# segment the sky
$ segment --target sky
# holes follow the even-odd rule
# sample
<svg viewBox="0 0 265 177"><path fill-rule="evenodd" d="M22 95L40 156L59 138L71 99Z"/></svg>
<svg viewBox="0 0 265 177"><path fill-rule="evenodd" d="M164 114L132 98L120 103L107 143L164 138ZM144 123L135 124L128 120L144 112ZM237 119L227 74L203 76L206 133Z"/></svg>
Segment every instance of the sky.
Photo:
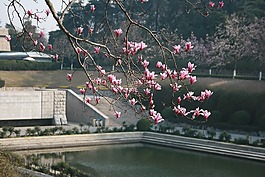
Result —
<svg viewBox="0 0 265 177"><path fill-rule="evenodd" d="M33 1L35 0L21 0L21 3L23 3L25 7L26 10L30 9L34 11L36 11L36 9L42 10L46 10L47 9L47 5L45 4L44 0L36 0L39 2L37 3ZM7 12L7 5L9 1L7 0L0 0L0 13L1 11L0 19L1 23L0 26L4 27L6 23L9 23ZM55 21L52 17L51 15L50 15L47 20L47 21L41 24L40 27L43 28L45 34L47 35L49 31L52 31L58 29L58 28ZM59 10L61 6L60 0L51 0L52 3L54 3L54 7ZM20 27L18 19L15 19L13 23L14 23L16 27Z"/></svg>

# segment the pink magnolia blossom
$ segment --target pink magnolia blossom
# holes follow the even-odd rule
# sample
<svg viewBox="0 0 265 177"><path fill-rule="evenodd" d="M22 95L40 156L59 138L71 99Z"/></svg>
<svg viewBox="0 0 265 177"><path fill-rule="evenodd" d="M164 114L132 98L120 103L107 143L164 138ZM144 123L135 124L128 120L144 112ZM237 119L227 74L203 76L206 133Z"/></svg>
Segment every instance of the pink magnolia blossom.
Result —
<svg viewBox="0 0 265 177"><path fill-rule="evenodd" d="M124 96L127 100L128 96L129 98L130 92L129 88L125 88L124 90L123 88Z"/></svg>
<svg viewBox="0 0 265 177"><path fill-rule="evenodd" d="M6 35L5 37L6 41L11 41L11 36L10 35Z"/></svg>
<svg viewBox="0 0 265 177"><path fill-rule="evenodd" d="M54 56L56 62L57 61L58 61L59 56L57 55L59 54L55 54L55 58Z"/></svg>
<svg viewBox="0 0 265 177"><path fill-rule="evenodd" d="M114 115L116 118L120 118L121 116L121 112L115 111Z"/></svg>
<svg viewBox="0 0 265 177"><path fill-rule="evenodd" d="M160 73L161 79L164 80L168 77L166 76L168 76L166 72L162 73Z"/></svg>
<svg viewBox="0 0 265 177"><path fill-rule="evenodd" d="M39 14L35 14L35 19L39 22L40 21L40 17Z"/></svg>
<svg viewBox="0 0 265 177"><path fill-rule="evenodd" d="M98 103L99 105L100 99L98 96L95 100L97 105Z"/></svg>
<svg viewBox="0 0 265 177"><path fill-rule="evenodd" d="M53 48L52 44L48 44L49 51L50 50L54 49Z"/></svg>
<svg viewBox="0 0 265 177"><path fill-rule="evenodd" d="M187 69L183 68L179 73L179 78L180 80L184 80L188 78L189 77L189 73Z"/></svg>
<svg viewBox="0 0 265 177"><path fill-rule="evenodd" d="M28 17L29 15L31 17L33 15L33 11L31 10L27 10Z"/></svg>
<svg viewBox="0 0 265 177"><path fill-rule="evenodd" d="M39 34L39 36L40 38L44 36L44 31L41 30Z"/></svg>
<svg viewBox="0 0 265 177"><path fill-rule="evenodd" d="M191 85L193 85L197 80L196 76L191 76L189 80Z"/></svg>
<svg viewBox="0 0 265 177"><path fill-rule="evenodd" d="M209 5L212 9L215 5L215 2L214 4L211 0L209 3Z"/></svg>
<svg viewBox="0 0 265 177"><path fill-rule="evenodd" d="M169 85L173 88L173 92L178 92L179 90L182 86L177 83L173 83L175 84L171 84Z"/></svg>
<svg viewBox="0 0 265 177"><path fill-rule="evenodd" d="M121 94L123 90L123 87L119 85L118 84L117 89Z"/></svg>
<svg viewBox="0 0 265 177"><path fill-rule="evenodd" d="M98 78L98 77L94 79L94 81L97 85L101 84L101 78Z"/></svg>
<svg viewBox="0 0 265 177"><path fill-rule="evenodd" d="M117 79L113 81L113 84L119 86L120 86L122 82L121 79Z"/></svg>
<svg viewBox="0 0 265 177"><path fill-rule="evenodd" d="M190 63L192 62L188 62L188 72L190 73L195 70L196 67L195 64Z"/></svg>
<svg viewBox="0 0 265 177"><path fill-rule="evenodd" d="M77 46L76 51L79 55L82 50L80 47L79 47L78 48Z"/></svg>
<svg viewBox="0 0 265 177"><path fill-rule="evenodd" d="M158 61L156 64L157 69L158 68L161 68L163 64L161 63L163 62Z"/></svg>
<svg viewBox="0 0 265 177"><path fill-rule="evenodd" d="M34 46L37 46L38 42L37 40L34 40L33 43Z"/></svg>
<svg viewBox="0 0 265 177"><path fill-rule="evenodd" d="M143 84L144 83L140 80L137 80L135 83L137 86L138 87L142 86Z"/></svg>
<svg viewBox="0 0 265 177"><path fill-rule="evenodd" d="M107 76L110 83L112 83L116 80L116 76L112 74L110 74Z"/></svg>
<svg viewBox="0 0 265 177"><path fill-rule="evenodd" d="M161 67L163 72L164 71L168 68L167 67L164 63Z"/></svg>
<svg viewBox="0 0 265 177"><path fill-rule="evenodd" d="M135 98L134 98L130 100L129 99L129 103L133 106L138 102L135 100Z"/></svg>
<svg viewBox="0 0 265 177"><path fill-rule="evenodd" d="M41 43L40 42L39 48L42 53L45 49L45 46Z"/></svg>
<svg viewBox="0 0 265 177"><path fill-rule="evenodd" d="M176 54L180 53L180 50L181 46L179 45L175 45L173 46L174 50L174 54Z"/></svg>
<svg viewBox="0 0 265 177"><path fill-rule="evenodd" d="M115 29L114 32L117 38L123 33L122 29L120 27L119 29Z"/></svg>
<svg viewBox="0 0 265 177"><path fill-rule="evenodd" d="M197 97L197 100L200 101L204 101L206 98L205 94L206 96L205 92L201 92L200 96Z"/></svg>
<svg viewBox="0 0 265 177"><path fill-rule="evenodd" d="M78 35L81 35L83 31L83 28L82 27L78 27L77 32Z"/></svg>
<svg viewBox="0 0 265 177"><path fill-rule="evenodd" d="M149 64L150 63L146 60L145 59L142 63L142 66L145 68L147 68Z"/></svg>
<svg viewBox="0 0 265 177"><path fill-rule="evenodd" d="M205 96L207 100L213 93L211 90L205 90Z"/></svg>
<svg viewBox="0 0 265 177"><path fill-rule="evenodd" d="M176 70L173 70L170 77L173 79L177 78L179 74Z"/></svg>
<svg viewBox="0 0 265 177"><path fill-rule="evenodd" d="M141 3L144 3L150 1L148 0L141 0Z"/></svg>
<svg viewBox="0 0 265 177"><path fill-rule="evenodd" d="M186 95L185 94L183 98L184 100L188 100L188 101L192 99L192 100L196 100L196 97L192 95L194 95L194 92L190 92L192 91L188 92Z"/></svg>
<svg viewBox="0 0 265 177"><path fill-rule="evenodd" d="M28 34L31 38L33 34L34 33L30 32Z"/></svg>
<svg viewBox="0 0 265 177"><path fill-rule="evenodd" d="M100 47L94 47L94 53L99 54L100 52Z"/></svg>
<svg viewBox="0 0 265 177"><path fill-rule="evenodd" d="M83 50L82 52L85 57L88 53L87 50Z"/></svg>
<svg viewBox="0 0 265 177"><path fill-rule="evenodd" d="M176 107L174 106L173 110L177 115L186 116L187 115L186 110L186 108L182 107L179 105Z"/></svg>
<svg viewBox="0 0 265 177"><path fill-rule="evenodd" d="M223 1L219 1L219 5L218 8L222 8L224 6L224 2Z"/></svg>
<svg viewBox="0 0 265 177"><path fill-rule="evenodd" d="M139 49L142 50L146 48L147 46L142 40L139 44Z"/></svg>
<svg viewBox="0 0 265 177"><path fill-rule="evenodd" d="M88 97L84 100L86 100L86 103L90 103L91 102L91 98Z"/></svg>
<svg viewBox="0 0 265 177"><path fill-rule="evenodd" d="M181 97L178 97L177 102L179 106L182 100Z"/></svg>
<svg viewBox="0 0 265 177"><path fill-rule="evenodd" d="M107 85L107 81L106 80L102 80L101 83L101 84L106 86Z"/></svg>
<svg viewBox="0 0 265 177"><path fill-rule="evenodd" d="M151 92L152 91L148 88L144 89L144 92L147 97Z"/></svg>
<svg viewBox="0 0 265 177"><path fill-rule="evenodd" d="M212 113L206 110L201 110L201 115L207 120L211 114Z"/></svg>
<svg viewBox="0 0 265 177"><path fill-rule="evenodd" d="M148 80L155 80L157 75L156 75L154 71L151 72L147 69L145 69L145 79Z"/></svg>
<svg viewBox="0 0 265 177"><path fill-rule="evenodd" d="M86 91L84 88L82 88L79 90L82 95L84 95Z"/></svg>
<svg viewBox="0 0 265 177"><path fill-rule="evenodd" d="M154 86L154 89L157 90L161 90L162 88L160 84L156 83Z"/></svg>
<svg viewBox="0 0 265 177"><path fill-rule="evenodd" d="M161 115L160 113L157 113L153 115L152 118L153 119L155 124L157 124L163 121L164 121L164 120Z"/></svg>
<svg viewBox="0 0 265 177"><path fill-rule="evenodd" d="M187 52L195 46L193 46L191 44L191 42L186 42L185 47L185 51Z"/></svg>
<svg viewBox="0 0 265 177"><path fill-rule="evenodd" d="M119 92L119 91L116 87L112 86L111 87L111 91L116 94L120 93Z"/></svg>
<svg viewBox="0 0 265 177"><path fill-rule="evenodd" d="M192 118L194 119L199 116L201 115L200 110L200 108L198 107L194 110L189 111L192 113L193 113Z"/></svg>
<svg viewBox="0 0 265 177"><path fill-rule="evenodd" d="M46 16L49 16L50 12L51 13L50 9L47 9L45 10Z"/></svg>
<svg viewBox="0 0 265 177"><path fill-rule="evenodd" d="M67 77L68 81L71 81L72 79L72 74L69 74L68 72Z"/></svg>
<svg viewBox="0 0 265 177"><path fill-rule="evenodd" d="M90 5L90 9L92 13L95 11L95 5Z"/></svg>
<svg viewBox="0 0 265 177"><path fill-rule="evenodd" d="M142 62L143 58L143 56L141 54L138 58L138 61L141 62ZM126 51L126 48L125 49Z"/></svg>
<svg viewBox="0 0 265 177"><path fill-rule="evenodd" d="M86 82L86 87L91 90L93 89L92 83L91 85L89 82Z"/></svg>
<svg viewBox="0 0 265 177"><path fill-rule="evenodd" d="M93 28L90 28L89 30L89 34L92 35L93 31Z"/></svg>

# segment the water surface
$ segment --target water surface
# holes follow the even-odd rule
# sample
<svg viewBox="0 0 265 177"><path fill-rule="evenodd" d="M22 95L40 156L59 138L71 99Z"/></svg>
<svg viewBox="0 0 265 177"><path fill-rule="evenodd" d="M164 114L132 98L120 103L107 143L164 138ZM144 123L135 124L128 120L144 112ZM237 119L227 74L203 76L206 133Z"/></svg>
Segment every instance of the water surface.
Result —
<svg viewBox="0 0 265 177"><path fill-rule="evenodd" d="M73 152L64 152L66 162L84 171L90 172L93 171L101 176L108 177L265 177L265 163L254 161L209 154L183 150L155 146L151 145L135 144L131 145L114 145L98 146L90 148L85 151Z"/></svg>

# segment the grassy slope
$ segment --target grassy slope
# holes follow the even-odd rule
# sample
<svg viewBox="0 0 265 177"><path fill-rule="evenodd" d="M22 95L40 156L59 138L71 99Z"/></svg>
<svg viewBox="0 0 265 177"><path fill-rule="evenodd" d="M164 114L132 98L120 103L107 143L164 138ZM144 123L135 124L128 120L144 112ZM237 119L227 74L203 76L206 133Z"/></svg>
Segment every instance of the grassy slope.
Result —
<svg viewBox="0 0 265 177"><path fill-rule="evenodd" d="M60 70L56 71L0 71L0 78L6 81L5 86L8 87L66 87L76 87L82 85L87 81L86 77L82 71L76 71L73 76L73 80L71 82L67 81L66 76L69 71L63 71ZM232 79L208 78L199 78L196 85L201 85L208 89L214 89L212 88L219 89L217 88L224 89L228 89L241 91L252 92L265 92L265 82L263 81L244 80Z"/></svg>

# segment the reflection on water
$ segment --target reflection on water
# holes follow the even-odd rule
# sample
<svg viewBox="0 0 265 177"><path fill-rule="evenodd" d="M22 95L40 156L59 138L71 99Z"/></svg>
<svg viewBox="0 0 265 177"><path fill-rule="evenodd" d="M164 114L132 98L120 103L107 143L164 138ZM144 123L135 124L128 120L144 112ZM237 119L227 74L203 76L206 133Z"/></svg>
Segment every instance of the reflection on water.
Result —
<svg viewBox="0 0 265 177"><path fill-rule="evenodd" d="M92 172L101 176L110 177L264 177L265 171L265 163L228 157L218 156L209 154L162 147L149 145L135 144L133 145L119 145L97 146L85 151L71 152L67 152L63 153L66 162L83 171Z"/></svg>

